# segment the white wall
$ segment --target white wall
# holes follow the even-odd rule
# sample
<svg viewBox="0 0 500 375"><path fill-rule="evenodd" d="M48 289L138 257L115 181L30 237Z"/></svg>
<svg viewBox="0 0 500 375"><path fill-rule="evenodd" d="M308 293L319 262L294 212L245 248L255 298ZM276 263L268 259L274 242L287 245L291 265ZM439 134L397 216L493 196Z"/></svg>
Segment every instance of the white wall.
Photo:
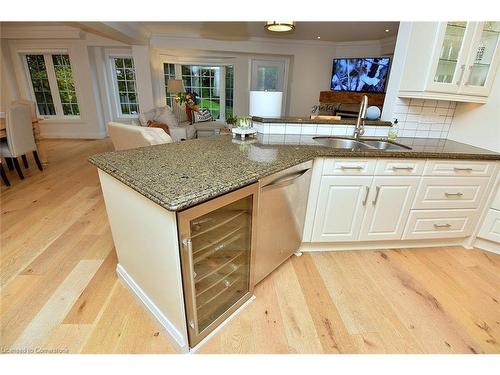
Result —
<svg viewBox="0 0 500 375"><path fill-rule="evenodd" d="M495 80L493 84L491 93L486 104L469 103L458 103L449 133L448 138L454 140L470 144L479 147L488 149L493 151L500 152L500 64L497 70Z"/></svg>
<svg viewBox="0 0 500 375"><path fill-rule="evenodd" d="M255 38L247 41L221 41L187 37L172 37L161 35L152 35L150 44L155 50L156 61L152 61L152 76L160 77L162 67L159 60L161 55L172 54L179 56L187 54L205 56L219 55L225 57L233 57L235 72L234 94L235 112L240 115L248 114L248 96L250 81L249 63L251 58L264 55L285 58L290 60L287 99L287 110L285 115L296 116L309 116L312 106L318 104L319 92L329 90L332 66L332 59L336 57L345 57L376 56L391 49L390 44L377 41L338 43L311 41L279 41ZM159 98L159 89L155 88L155 103Z"/></svg>

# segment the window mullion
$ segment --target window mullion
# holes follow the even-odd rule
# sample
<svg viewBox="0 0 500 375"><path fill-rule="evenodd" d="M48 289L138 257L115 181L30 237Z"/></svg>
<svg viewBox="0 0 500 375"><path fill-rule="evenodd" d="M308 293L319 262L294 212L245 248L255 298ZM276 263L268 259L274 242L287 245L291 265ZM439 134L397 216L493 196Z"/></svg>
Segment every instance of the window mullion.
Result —
<svg viewBox="0 0 500 375"><path fill-rule="evenodd" d="M64 115L58 88L57 83L56 77L51 54L44 54L44 59L47 72L47 75L56 112L56 117L64 117Z"/></svg>
<svg viewBox="0 0 500 375"><path fill-rule="evenodd" d="M225 120L226 95L226 68L225 66L221 66L219 70L219 99L220 103L219 104L220 112L219 119L224 122Z"/></svg>

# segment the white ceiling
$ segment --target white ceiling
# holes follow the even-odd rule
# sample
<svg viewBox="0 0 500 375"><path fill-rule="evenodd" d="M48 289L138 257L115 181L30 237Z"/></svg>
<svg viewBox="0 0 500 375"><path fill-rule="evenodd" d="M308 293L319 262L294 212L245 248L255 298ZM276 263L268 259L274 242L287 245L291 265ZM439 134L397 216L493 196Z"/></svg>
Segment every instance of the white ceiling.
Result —
<svg viewBox="0 0 500 375"><path fill-rule="evenodd" d="M296 27L294 31L289 33L268 32L264 27L265 21L260 22L139 22L134 24L153 33L175 35L197 36L210 39L229 40L247 40L251 38L275 38L297 40L316 40L319 35L322 41L342 42L372 40L379 40L388 37L397 35L399 22L296 22Z"/></svg>

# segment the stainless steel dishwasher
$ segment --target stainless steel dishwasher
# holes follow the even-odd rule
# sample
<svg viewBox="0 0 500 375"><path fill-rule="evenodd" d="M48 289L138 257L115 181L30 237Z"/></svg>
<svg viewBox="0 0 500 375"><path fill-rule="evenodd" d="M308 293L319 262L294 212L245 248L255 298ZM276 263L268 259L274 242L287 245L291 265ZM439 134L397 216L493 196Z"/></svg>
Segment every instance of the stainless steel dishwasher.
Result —
<svg viewBox="0 0 500 375"><path fill-rule="evenodd" d="M275 269L296 251L301 244L310 183L312 171L312 160L293 167L264 178L259 181L259 199L257 221L257 238L255 250L254 277L255 284L259 282Z"/></svg>

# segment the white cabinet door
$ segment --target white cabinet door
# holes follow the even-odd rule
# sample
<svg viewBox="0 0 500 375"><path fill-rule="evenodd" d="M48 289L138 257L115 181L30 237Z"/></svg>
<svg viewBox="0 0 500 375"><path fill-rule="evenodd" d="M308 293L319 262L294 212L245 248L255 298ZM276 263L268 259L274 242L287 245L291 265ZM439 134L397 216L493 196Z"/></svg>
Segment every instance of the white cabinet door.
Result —
<svg viewBox="0 0 500 375"><path fill-rule="evenodd" d="M427 90L431 91L456 94L462 85L467 63L469 52L477 23L471 22L444 22L439 25L437 38L433 53L433 58L428 79Z"/></svg>
<svg viewBox="0 0 500 375"><path fill-rule="evenodd" d="M500 55L499 51L500 41L500 22L481 22L477 24L471 49L470 50L467 62L466 70L462 85L459 92L462 94L488 96L494 80Z"/></svg>
<svg viewBox="0 0 500 375"><path fill-rule="evenodd" d="M322 176L312 235L312 242L319 242L353 241L358 239L360 229L368 199L371 182L373 177L369 177L327 176Z"/></svg>
<svg viewBox="0 0 500 375"><path fill-rule="evenodd" d="M500 243L500 210L490 209L488 212L480 230L478 237L486 239L495 242Z"/></svg>
<svg viewBox="0 0 500 375"><path fill-rule="evenodd" d="M401 239L410 210L421 177L402 177L374 177L371 189L371 193L367 204L367 208L360 235L360 240L396 240Z"/></svg>

